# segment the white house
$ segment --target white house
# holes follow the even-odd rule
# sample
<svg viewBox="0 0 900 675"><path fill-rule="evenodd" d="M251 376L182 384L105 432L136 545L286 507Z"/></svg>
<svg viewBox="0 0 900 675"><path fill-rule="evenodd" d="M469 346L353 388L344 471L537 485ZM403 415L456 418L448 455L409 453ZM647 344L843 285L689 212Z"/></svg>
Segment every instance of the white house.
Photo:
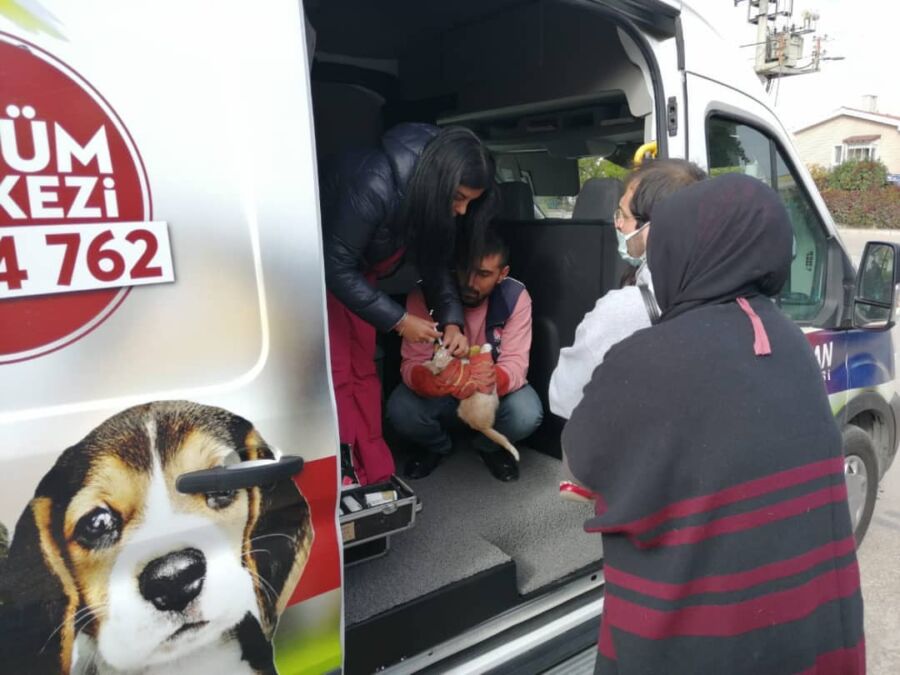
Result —
<svg viewBox="0 0 900 675"><path fill-rule="evenodd" d="M845 161L874 159L881 160L888 168L889 173L900 174L900 116L874 112L874 99L870 111L847 107L843 107L793 132L801 158L809 165L815 164L831 168Z"/></svg>

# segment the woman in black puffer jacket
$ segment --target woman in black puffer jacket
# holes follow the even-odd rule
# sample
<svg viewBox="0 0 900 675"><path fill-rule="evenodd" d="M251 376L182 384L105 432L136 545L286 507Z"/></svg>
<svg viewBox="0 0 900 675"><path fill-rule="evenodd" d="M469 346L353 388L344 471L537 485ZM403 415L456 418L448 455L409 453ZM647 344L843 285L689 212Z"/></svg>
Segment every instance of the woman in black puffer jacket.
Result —
<svg viewBox="0 0 900 675"><path fill-rule="evenodd" d="M463 332L463 312L452 268L456 247L469 252L468 260L479 259L485 225L495 215L498 197L494 185L494 164L487 150L471 130L455 127L440 129L429 125L406 123L393 128L382 137L381 148L346 154L328 174L322 192L324 249L331 365L342 445L350 447L358 479L363 485L388 478L394 471L393 457L382 437L380 383L374 366L375 330L394 331L411 341L430 342L440 337L456 356L463 355L469 348ZM406 254L410 254L420 273L435 323L407 315L403 307L375 287L375 280L394 272Z"/></svg>

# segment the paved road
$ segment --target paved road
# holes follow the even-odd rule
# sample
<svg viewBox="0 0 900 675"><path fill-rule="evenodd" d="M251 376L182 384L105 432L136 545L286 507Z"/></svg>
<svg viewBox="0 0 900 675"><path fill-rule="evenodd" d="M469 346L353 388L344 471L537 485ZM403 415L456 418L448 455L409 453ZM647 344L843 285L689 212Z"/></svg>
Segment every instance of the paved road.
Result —
<svg viewBox="0 0 900 675"><path fill-rule="evenodd" d="M855 264L858 264L866 241L885 241L895 243L900 243L900 229L893 230L858 229L840 228L841 237L848 249Z"/></svg>
<svg viewBox="0 0 900 675"><path fill-rule="evenodd" d="M869 675L895 675L900 672L900 465L895 464L882 481L872 522L858 554L861 570L865 608L865 625Z"/></svg>
<svg viewBox="0 0 900 675"><path fill-rule="evenodd" d="M900 671L900 460L888 472L880 486L878 499L872 521L866 537L858 553L863 587L868 668L869 675L897 675ZM842 238L857 264L866 240L880 240L900 243L900 231L868 230L842 230ZM894 328L895 346L900 346L900 333ZM895 372L900 373L900 369L895 350Z"/></svg>

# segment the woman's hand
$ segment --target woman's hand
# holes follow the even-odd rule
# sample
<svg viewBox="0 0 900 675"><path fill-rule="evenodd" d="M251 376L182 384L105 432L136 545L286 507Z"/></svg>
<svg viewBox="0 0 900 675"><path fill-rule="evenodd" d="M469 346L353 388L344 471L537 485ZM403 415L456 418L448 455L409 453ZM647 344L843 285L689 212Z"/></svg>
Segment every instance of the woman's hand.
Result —
<svg viewBox="0 0 900 675"><path fill-rule="evenodd" d="M443 346L449 351L451 355L458 358L467 356L469 351L469 343L466 337L457 325L452 324L446 326L444 330Z"/></svg>
<svg viewBox="0 0 900 675"><path fill-rule="evenodd" d="M428 343L440 338L442 334L436 328L436 324L432 321L418 317L406 314L397 325L395 329L401 337L412 342L421 343Z"/></svg>

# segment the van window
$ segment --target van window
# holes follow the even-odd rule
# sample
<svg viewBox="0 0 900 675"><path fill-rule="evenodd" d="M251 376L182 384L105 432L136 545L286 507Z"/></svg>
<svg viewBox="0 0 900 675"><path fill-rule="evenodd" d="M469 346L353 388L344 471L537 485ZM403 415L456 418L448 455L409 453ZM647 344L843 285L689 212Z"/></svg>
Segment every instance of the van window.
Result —
<svg viewBox="0 0 900 675"><path fill-rule="evenodd" d="M622 181L627 177L629 170L607 159L603 156L584 156L577 159L579 193L585 182L593 178L612 178ZM550 218L572 218L577 200L577 195L547 195L535 190L535 203L544 216ZM604 219L613 217L609 214L603 214Z"/></svg>
<svg viewBox="0 0 900 675"><path fill-rule="evenodd" d="M714 176L736 171L758 178L778 191L782 198L791 220L794 234L794 255L789 279L778 298L779 305L794 321L807 322L817 315L825 300L826 238L813 206L799 184L796 174L772 138L755 128L723 117L711 116L707 124L707 142L710 175Z"/></svg>

